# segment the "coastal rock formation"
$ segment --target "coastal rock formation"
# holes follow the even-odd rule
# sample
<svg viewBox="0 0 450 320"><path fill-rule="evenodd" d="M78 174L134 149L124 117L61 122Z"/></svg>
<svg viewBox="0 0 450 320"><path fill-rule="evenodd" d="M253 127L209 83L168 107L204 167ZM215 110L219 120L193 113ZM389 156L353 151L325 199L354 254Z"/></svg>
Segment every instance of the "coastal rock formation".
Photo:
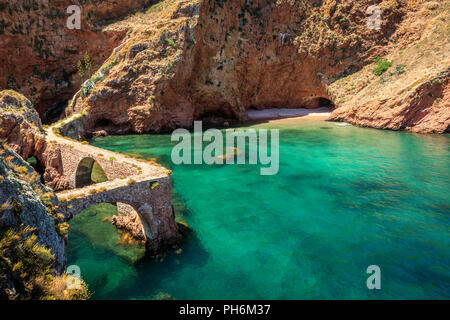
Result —
<svg viewBox="0 0 450 320"><path fill-rule="evenodd" d="M412 43L408 45L401 43L391 43L387 55L378 61L368 65L361 70L336 81L328 86L328 91L337 108L331 115L330 120L346 121L361 126L395 130L405 130L421 133L450 133L450 87L449 82L450 66L450 31L448 27L450 19L450 5L448 1L441 3L431 1L422 5L418 10L410 12L405 19L404 25L394 33L393 38L400 39L408 37Z"/></svg>
<svg viewBox="0 0 450 320"><path fill-rule="evenodd" d="M53 191L42 184L36 171L16 153L3 142L0 146L0 300L33 299L56 299L71 300L87 299L89 295L86 284L81 280L79 290L66 290L66 285L69 279L65 273L67 233L68 225L58 209L59 202Z"/></svg>
<svg viewBox="0 0 450 320"><path fill-rule="evenodd" d="M445 23L447 18L439 14L448 11L448 1L441 3L426 0L403 2L391 0L378 1L382 16L380 29L368 28L367 23L369 16L366 11L373 1L366 0L358 1L344 0L338 4L334 1L270 1L266 0L238 2L232 1L174 1L166 0L154 5L145 13L140 13L108 26L105 30L118 32L132 28L123 41L89 82L85 83L67 110L67 114L82 112L88 115L83 123L83 134L111 133L168 131L177 127L190 127L194 119L204 119L215 117L245 119L248 109L332 106L338 108L331 119L351 121L356 124L383 127L366 119L379 105L357 107L374 95L363 91L364 97L352 100L354 93L338 85L344 79L371 65L374 57L382 56L417 45L427 32L430 23ZM417 117L410 104L405 103L404 117L393 117L393 125L384 127L429 132L443 132L435 126L436 121L426 121L418 125L410 125ZM346 112L349 101L354 102L353 107L360 109L361 118ZM443 122L442 111L431 117ZM429 108L419 108L421 112L429 113ZM417 73L410 73L411 79L416 79ZM402 83L399 87L406 88L410 83ZM435 70L435 77L443 70ZM441 50L446 58L446 50ZM448 43L445 38L439 40Z"/></svg>
<svg viewBox="0 0 450 320"><path fill-rule="evenodd" d="M104 31L101 26L105 21L112 20L141 8L151 1L145 0L90 1L50 0L37 1L23 0L12 1L0 0L0 88L12 89L25 95L34 103L42 119L53 118L58 115L71 97L78 89L85 79L77 75L77 61L83 60L84 54L89 53L92 70L96 70L118 45L127 31L123 30L119 32ZM67 20L71 14L67 12L67 8L72 5L78 5L82 7L81 14L81 29L67 29Z"/></svg>
<svg viewBox="0 0 450 320"><path fill-rule="evenodd" d="M141 132L156 132L179 126L189 126L193 119L193 107L188 96L183 92L178 93L171 88L171 79L178 78L173 82L184 91L188 85L183 74L192 72L193 63L185 63L185 51L191 51L194 43L193 31L197 23L199 7L198 1L189 1L164 1L150 8L147 13L139 13L109 26L104 30L118 31L131 29L132 30L120 46L116 48L111 56L94 76L84 85L68 107L66 115L79 112L87 115L84 122L81 126L84 130L80 135L92 133L101 129L109 133ZM175 69L184 67L188 68L176 76Z"/></svg>
<svg viewBox="0 0 450 320"><path fill-rule="evenodd" d="M360 126L394 130L406 130L418 133L450 133L450 96L449 71L440 74L427 81L425 81L412 90L400 92L396 95L388 97L377 97L373 96L374 100L353 101L339 108L331 115L330 119L332 120L349 122Z"/></svg>
<svg viewBox="0 0 450 320"><path fill-rule="evenodd" d="M11 90L0 91L0 138L2 142L1 158L2 164L2 178L1 183L2 193L0 198L3 206L9 210L2 210L1 225L5 227L25 225L30 225L39 229L38 241L52 249L59 270L65 266L64 242L65 238L64 231L60 230L60 235L56 234L55 230L59 225L60 218L56 209L58 202L52 190L42 184L39 174L24 160L32 156L39 156L46 148L45 136L41 126L41 121L31 102L23 96ZM11 215L12 202L21 208L21 214Z"/></svg>

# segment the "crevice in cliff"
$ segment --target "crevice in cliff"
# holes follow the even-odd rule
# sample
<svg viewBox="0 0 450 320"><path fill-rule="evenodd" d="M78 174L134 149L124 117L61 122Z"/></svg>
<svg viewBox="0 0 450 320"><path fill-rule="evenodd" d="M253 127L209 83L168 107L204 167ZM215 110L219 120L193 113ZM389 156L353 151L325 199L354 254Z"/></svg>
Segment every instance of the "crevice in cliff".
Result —
<svg viewBox="0 0 450 320"><path fill-rule="evenodd" d="M101 118L95 122L94 128L98 130L99 129L103 129L108 128L114 125L110 120L105 118Z"/></svg>
<svg viewBox="0 0 450 320"><path fill-rule="evenodd" d="M42 184L45 184L44 175L45 170L45 166L42 163L37 157L32 156L27 159L26 160L40 176L40 180Z"/></svg>
<svg viewBox="0 0 450 320"><path fill-rule="evenodd" d="M224 109L222 108L223 109L219 109L204 111L202 112L196 116L196 120L203 121L207 122L214 121L214 119L226 119L228 120L233 119L237 119L237 117L231 114Z"/></svg>

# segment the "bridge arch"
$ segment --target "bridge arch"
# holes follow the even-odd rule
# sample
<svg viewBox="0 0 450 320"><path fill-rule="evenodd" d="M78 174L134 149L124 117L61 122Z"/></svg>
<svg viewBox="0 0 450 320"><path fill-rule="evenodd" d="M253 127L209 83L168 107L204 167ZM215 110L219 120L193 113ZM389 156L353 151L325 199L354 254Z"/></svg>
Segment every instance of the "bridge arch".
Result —
<svg viewBox="0 0 450 320"><path fill-rule="evenodd" d="M120 199L120 201L115 201L115 199L110 199L101 197L103 198L96 198L94 201L85 203L78 207L77 211L72 211L72 217L82 215L84 211L105 204L109 204L108 211L113 214L112 224L116 226L118 230L119 228L133 235L137 240L144 241L150 240L153 238L152 229L151 229L147 219L145 219L143 215L153 214L153 209L150 204L147 208L143 209L135 203Z"/></svg>
<svg viewBox="0 0 450 320"><path fill-rule="evenodd" d="M53 129L58 128L62 136L66 136L65 128L73 134L73 128L68 128L69 124L80 124L83 118L76 115L59 125L47 128L48 141L57 145L55 149L50 151L49 162L54 160L51 166L58 168L57 173L51 172L64 181L64 191L58 192L59 210L64 216L65 221L68 221L85 209L93 205L103 203L123 203L132 207L137 214L144 230L146 241L147 254L151 256L157 256L167 249L176 246L181 240L182 236L178 229L175 219L174 212L170 197L171 193L171 183L170 172L165 168L153 165L112 152L65 138L55 134ZM93 185L92 177L96 161L105 173L105 182ZM75 125L75 129L80 128L80 125Z"/></svg>
<svg viewBox="0 0 450 320"><path fill-rule="evenodd" d="M102 184L100 188L96 190L94 186L83 188L84 192L80 193L81 190L74 190L72 196L70 190L65 198L60 198L59 208L64 214L67 221L91 206L102 203L118 203L125 204L132 207L139 220L144 235L147 255L153 257L157 256L162 252L178 244L181 239L181 235L176 224L174 214L173 208L170 201L170 176L128 184L119 181Z"/></svg>
<svg viewBox="0 0 450 320"><path fill-rule="evenodd" d="M104 182L108 180L105 173L103 169L98 162L94 159L90 157L85 157L78 163L75 175L75 188L80 188L91 185L97 183Z"/></svg>

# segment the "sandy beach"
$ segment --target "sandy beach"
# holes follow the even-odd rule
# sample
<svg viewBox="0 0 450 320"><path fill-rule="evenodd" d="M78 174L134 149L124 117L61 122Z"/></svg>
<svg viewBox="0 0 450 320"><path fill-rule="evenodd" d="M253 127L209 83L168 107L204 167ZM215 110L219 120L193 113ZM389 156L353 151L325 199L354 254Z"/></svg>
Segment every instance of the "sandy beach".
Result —
<svg viewBox="0 0 450 320"><path fill-rule="evenodd" d="M251 110L247 111L248 120L272 120L292 118L313 119L327 120L331 113L330 109L323 107L320 108L312 109L299 108L293 109L283 108L279 109Z"/></svg>

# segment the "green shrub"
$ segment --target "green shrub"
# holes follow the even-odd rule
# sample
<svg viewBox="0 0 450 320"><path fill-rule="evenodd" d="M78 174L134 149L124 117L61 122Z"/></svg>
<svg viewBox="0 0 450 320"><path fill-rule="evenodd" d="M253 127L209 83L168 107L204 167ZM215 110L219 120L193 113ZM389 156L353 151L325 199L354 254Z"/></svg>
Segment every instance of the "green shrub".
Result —
<svg viewBox="0 0 450 320"><path fill-rule="evenodd" d="M373 69L373 73L378 76L380 76L392 66L392 62L387 60L388 59L382 59L382 58L378 56L374 58L374 62L376 63L376 67Z"/></svg>
<svg viewBox="0 0 450 320"><path fill-rule="evenodd" d="M104 79L104 78L96 74L90 79L83 83L82 87L81 92L82 97L87 97L92 91L96 83Z"/></svg>

